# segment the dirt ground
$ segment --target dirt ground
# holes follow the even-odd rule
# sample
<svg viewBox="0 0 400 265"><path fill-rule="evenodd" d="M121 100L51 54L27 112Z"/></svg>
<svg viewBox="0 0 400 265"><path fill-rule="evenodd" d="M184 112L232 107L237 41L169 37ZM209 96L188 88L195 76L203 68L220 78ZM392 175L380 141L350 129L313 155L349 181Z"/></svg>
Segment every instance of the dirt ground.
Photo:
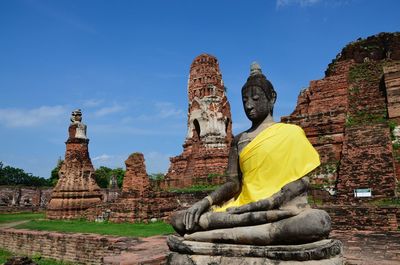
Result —
<svg viewBox="0 0 400 265"><path fill-rule="evenodd" d="M347 230L343 231L338 231L336 230L331 232L331 237L342 241L344 245L344 254L347 264L352 265L400 265L400 231L396 232L385 232L363 231L351 231Z"/></svg>

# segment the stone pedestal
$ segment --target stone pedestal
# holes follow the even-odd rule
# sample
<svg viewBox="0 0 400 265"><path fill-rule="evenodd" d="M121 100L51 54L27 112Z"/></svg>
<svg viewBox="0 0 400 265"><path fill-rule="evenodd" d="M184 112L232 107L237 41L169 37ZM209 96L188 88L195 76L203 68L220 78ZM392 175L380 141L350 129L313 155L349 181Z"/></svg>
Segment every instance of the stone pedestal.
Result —
<svg viewBox="0 0 400 265"><path fill-rule="evenodd" d="M344 260L342 253L342 244L339 240L327 239L307 244L295 245L255 246L256 245L243 245L187 241L180 237L174 236L169 236L167 242L169 247L172 252L169 256L167 264L172 265L181 265L185 264L206 265L222 264L229 265L279 265L344 265Z"/></svg>

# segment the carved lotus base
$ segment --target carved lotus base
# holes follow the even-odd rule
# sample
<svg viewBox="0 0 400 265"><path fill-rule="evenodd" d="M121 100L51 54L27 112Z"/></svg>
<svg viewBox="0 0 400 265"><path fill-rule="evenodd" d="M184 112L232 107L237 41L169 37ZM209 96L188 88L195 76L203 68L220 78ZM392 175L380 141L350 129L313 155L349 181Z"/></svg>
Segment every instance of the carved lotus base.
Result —
<svg viewBox="0 0 400 265"><path fill-rule="evenodd" d="M182 240L183 238L175 236L169 236L167 242L169 247L172 252L169 256L167 264L172 265L190 264L195 265L212 265L216 264L235 265L296 265L344 265L344 260L342 253L342 243L337 240L327 239L311 243L298 245L284 245L266 246L244 245L199 242Z"/></svg>

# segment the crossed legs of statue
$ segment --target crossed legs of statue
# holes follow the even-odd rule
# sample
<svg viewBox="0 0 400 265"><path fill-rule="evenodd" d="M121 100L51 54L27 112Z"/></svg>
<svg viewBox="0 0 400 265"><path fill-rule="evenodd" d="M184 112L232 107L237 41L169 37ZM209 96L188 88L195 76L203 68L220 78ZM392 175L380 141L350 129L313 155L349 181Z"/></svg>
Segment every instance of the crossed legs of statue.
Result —
<svg viewBox="0 0 400 265"><path fill-rule="evenodd" d="M251 212L240 214L232 214L224 212L208 212L203 214L200 218L198 225L191 234L187 234L183 220L184 211L181 211L171 218L172 224L177 231L187 240L210 242L219 242L245 244L260 245L283 244L297 244L311 242L326 238L329 234L331 227L330 217L325 211L307 208L299 213L295 213L288 210L273 210L267 211Z"/></svg>

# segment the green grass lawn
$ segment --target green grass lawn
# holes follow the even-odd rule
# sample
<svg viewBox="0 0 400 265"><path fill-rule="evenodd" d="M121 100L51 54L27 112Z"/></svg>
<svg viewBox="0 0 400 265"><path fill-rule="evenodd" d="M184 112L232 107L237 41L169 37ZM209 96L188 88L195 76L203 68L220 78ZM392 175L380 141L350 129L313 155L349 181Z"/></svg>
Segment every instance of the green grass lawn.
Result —
<svg viewBox="0 0 400 265"><path fill-rule="evenodd" d="M41 256L36 255L32 257L31 257L33 261L37 263L39 265L73 265L74 263L58 261L53 259L46 258L42 258ZM21 255L15 254L3 249L0 249L0 264L4 264L7 260L13 256L27 256L25 255Z"/></svg>
<svg viewBox="0 0 400 265"><path fill-rule="evenodd" d="M91 233L106 235L137 237L147 237L157 235L164 235L173 233L174 231L171 225L161 222L151 223L147 224L143 223L98 223L81 220L73 220L69 221L65 220L33 220L29 222L19 225L13 228L19 228L35 230L49 231L68 232Z"/></svg>
<svg viewBox="0 0 400 265"><path fill-rule="evenodd" d="M25 220L29 220L45 218L45 213L15 213L7 214L9 213L3 214L4 213L0 214L0 224L3 223L7 223Z"/></svg>
<svg viewBox="0 0 400 265"><path fill-rule="evenodd" d="M5 250L1 249L0 250L0 264L6 263L5 262L8 258L12 256L12 253L9 252Z"/></svg>

